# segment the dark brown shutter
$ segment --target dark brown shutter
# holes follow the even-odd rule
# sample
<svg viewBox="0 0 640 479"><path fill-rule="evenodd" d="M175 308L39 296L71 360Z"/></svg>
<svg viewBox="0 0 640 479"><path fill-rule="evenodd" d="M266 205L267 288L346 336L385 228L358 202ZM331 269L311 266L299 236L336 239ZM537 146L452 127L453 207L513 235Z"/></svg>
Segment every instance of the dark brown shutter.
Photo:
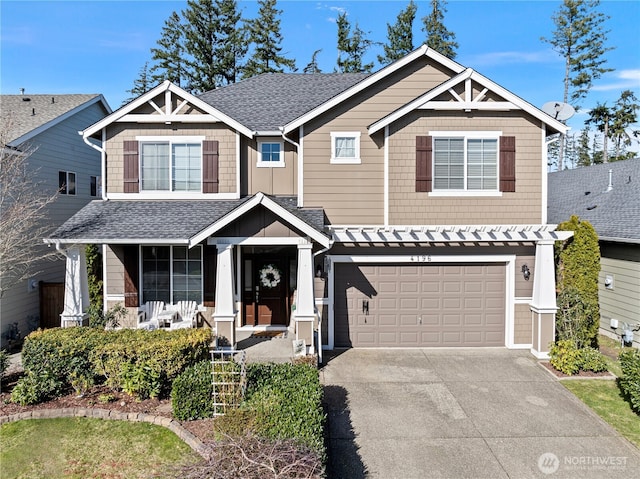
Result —
<svg viewBox="0 0 640 479"><path fill-rule="evenodd" d="M124 287L125 307L135 307L139 306L138 292L139 264L139 245L125 245L123 250L124 254Z"/></svg>
<svg viewBox="0 0 640 479"><path fill-rule="evenodd" d="M124 141L124 193L139 193L139 141Z"/></svg>
<svg viewBox="0 0 640 479"><path fill-rule="evenodd" d="M432 191L432 136L416 136L416 192L428 192Z"/></svg>
<svg viewBox="0 0 640 479"><path fill-rule="evenodd" d="M203 302L204 306L215 307L215 302L216 272L217 268L217 248L214 246L203 245L203 251L204 295Z"/></svg>
<svg viewBox="0 0 640 479"><path fill-rule="evenodd" d="M205 140L203 143L203 164L202 168L203 178L203 193L218 193L219 184L218 167L218 161L219 157L218 148L218 141L212 140Z"/></svg>
<svg viewBox="0 0 640 479"><path fill-rule="evenodd" d="M516 149L515 145L516 141L514 136L502 136L500 139L500 191L505 192L515 192L515 184L516 180L515 169L515 153Z"/></svg>

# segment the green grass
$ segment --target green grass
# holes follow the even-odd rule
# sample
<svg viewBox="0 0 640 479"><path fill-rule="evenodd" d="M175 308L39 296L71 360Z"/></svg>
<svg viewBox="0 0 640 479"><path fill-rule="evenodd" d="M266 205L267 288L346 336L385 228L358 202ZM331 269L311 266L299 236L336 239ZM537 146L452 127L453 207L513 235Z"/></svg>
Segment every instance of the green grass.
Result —
<svg viewBox="0 0 640 479"><path fill-rule="evenodd" d="M45 478L49 479L65 478L82 479L99 478L103 479L168 477L167 471L180 464L197 462L201 458L172 432L160 426L144 423L84 418L23 420L3 425L0 429L1 444L0 457L0 479L17 478L26 479Z"/></svg>
<svg viewBox="0 0 640 479"><path fill-rule="evenodd" d="M615 380L590 379L588 380L580 380L562 381L563 385L599 415L603 419L631 442L640 448L640 417L632 411L630 404L624 398Z"/></svg>

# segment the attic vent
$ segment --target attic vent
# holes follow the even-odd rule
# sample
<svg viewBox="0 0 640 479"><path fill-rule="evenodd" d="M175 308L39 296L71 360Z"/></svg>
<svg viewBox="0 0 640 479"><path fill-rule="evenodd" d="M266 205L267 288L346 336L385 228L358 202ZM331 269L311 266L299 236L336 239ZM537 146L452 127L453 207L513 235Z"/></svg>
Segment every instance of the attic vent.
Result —
<svg viewBox="0 0 640 479"><path fill-rule="evenodd" d="M27 97L24 97L23 95L22 100L22 101L27 102L31 101L31 98Z"/></svg>
<svg viewBox="0 0 640 479"><path fill-rule="evenodd" d="M55 97L52 97L51 99L51 103L54 104L55 102Z"/></svg>
<svg viewBox="0 0 640 479"><path fill-rule="evenodd" d="M591 210L595 209L598 206L596 205L590 205L592 206L588 206L586 209L590 211Z"/></svg>
<svg viewBox="0 0 640 479"><path fill-rule="evenodd" d="M626 184L630 184L631 182L631 177L629 174L628 179L626 182Z"/></svg>
<svg viewBox="0 0 640 479"><path fill-rule="evenodd" d="M590 195L591 192L589 191L585 191L585 196Z"/></svg>

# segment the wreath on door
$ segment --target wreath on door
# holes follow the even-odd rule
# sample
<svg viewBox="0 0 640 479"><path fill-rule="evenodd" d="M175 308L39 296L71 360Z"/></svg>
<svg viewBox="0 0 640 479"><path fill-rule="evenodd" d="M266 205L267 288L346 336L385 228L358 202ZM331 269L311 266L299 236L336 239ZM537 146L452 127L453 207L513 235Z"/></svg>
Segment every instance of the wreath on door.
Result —
<svg viewBox="0 0 640 479"><path fill-rule="evenodd" d="M263 267L260 271L260 281L263 286L267 288L274 288L280 283L281 279L281 273L279 269L272 264L270 264Z"/></svg>

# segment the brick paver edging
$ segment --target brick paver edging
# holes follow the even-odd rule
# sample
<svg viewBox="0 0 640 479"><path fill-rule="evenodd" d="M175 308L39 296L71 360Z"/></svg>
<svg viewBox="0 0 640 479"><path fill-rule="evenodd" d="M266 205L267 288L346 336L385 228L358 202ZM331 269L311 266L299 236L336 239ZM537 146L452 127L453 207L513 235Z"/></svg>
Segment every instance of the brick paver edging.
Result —
<svg viewBox="0 0 640 479"><path fill-rule="evenodd" d="M34 419L64 418L67 417L83 417L110 420L124 420L134 422L144 422L161 426L167 428L173 432L183 441L204 458L208 460L210 458L211 450L193 434L181 426L179 422L171 418L143 413L125 412L96 408L60 408L56 409L46 409L34 410L10 415L0 416L0 425L21 420Z"/></svg>

